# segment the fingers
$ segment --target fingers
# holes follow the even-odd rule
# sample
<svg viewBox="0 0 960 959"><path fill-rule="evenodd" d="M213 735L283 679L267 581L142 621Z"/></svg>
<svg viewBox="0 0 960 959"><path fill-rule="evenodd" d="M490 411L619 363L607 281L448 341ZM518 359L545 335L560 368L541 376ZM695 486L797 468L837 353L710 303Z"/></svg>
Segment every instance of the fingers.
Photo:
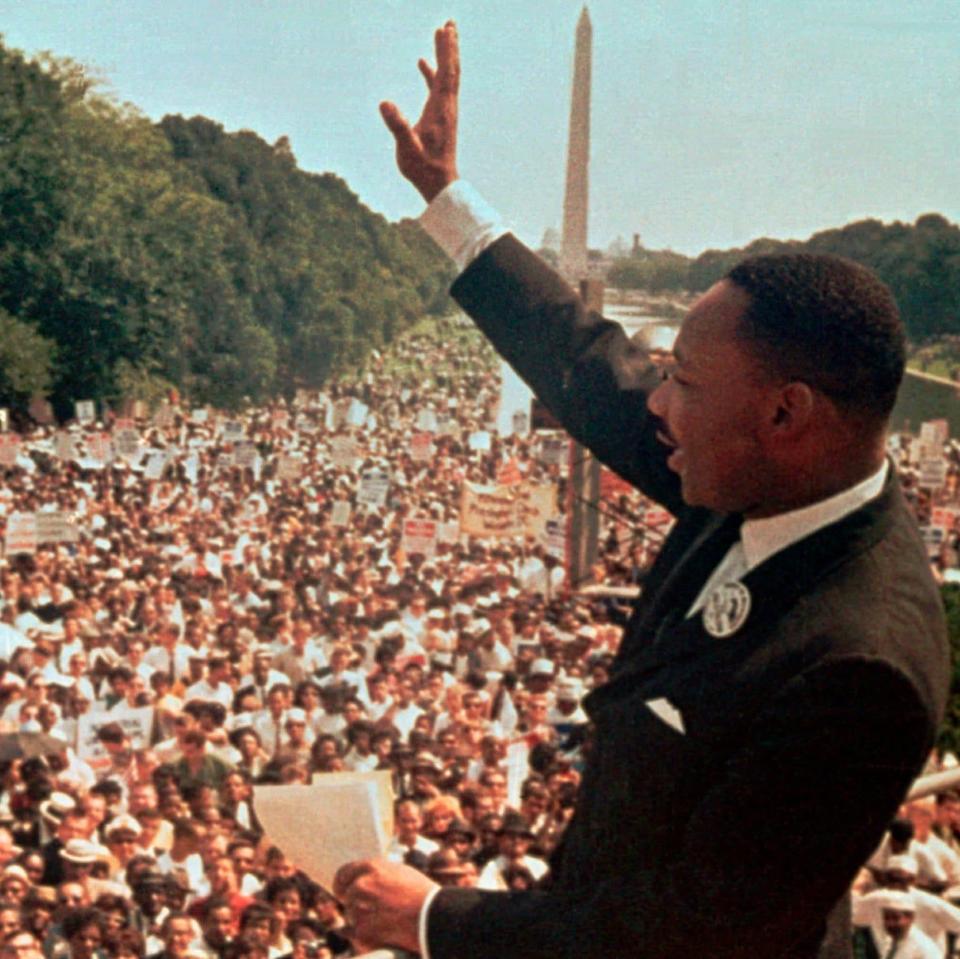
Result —
<svg viewBox="0 0 960 959"><path fill-rule="evenodd" d="M399 146L414 146L414 135L409 123L396 105L389 101L385 101L380 104L380 112L385 123L393 135Z"/></svg>
<svg viewBox="0 0 960 959"><path fill-rule="evenodd" d="M436 72L432 67L425 59L421 58L418 62L418 67L426 82L428 90L432 90L432 88Z"/></svg>
<svg viewBox="0 0 960 959"><path fill-rule="evenodd" d="M440 92L453 95L457 94L459 86L460 68L458 38L456 26L453 20L449 20L444 26L435 32L435 44L437 68L436 72L437 84L431 88Z"/></svg>

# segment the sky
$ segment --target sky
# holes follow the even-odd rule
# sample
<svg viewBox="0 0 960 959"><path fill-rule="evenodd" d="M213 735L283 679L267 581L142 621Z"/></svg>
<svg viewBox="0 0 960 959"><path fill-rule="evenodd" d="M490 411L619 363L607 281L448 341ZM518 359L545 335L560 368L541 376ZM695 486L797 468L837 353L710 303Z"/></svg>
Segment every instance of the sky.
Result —
<svg viewBox="0 0 960 959"><path fill-rule="evenodd" d="M603 248L617 237L690 254L744 244L758 237L799 238L864 217L909 221L932 210L960 221L960 1L946 0L595 0L588 4L594 37L589 228L590 245ZM32 53L47 50L91 66L114 94L156 120L169 113L208 116L231 130L251 129L270 142L288 135L301 168L340 174L367 205L392 220L421 213L420 197L394 169L391 140L376 110L380 99L394 99L410 117L418 114L424 93L416 58L432 54L433 29L452 16L458 23L463 60L459 171L498 209L522 240L538 245L546 227L560 228L574 34L582 0L0 0L0 30L7 45Z"/></svg>

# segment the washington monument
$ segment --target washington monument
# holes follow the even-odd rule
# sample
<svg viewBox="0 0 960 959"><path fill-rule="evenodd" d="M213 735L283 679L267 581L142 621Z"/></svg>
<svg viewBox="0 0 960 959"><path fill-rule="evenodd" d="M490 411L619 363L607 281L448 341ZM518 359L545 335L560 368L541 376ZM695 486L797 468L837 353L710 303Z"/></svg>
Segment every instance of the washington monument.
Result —
<svg viewBox="0 0 960 959"><path fill-rule="evenodd" d="M569 133L560 260L560 271L566 280L575 286L587 276L587 232L588 186L592 28L587 9L585 5L577 22Z"/></svg>

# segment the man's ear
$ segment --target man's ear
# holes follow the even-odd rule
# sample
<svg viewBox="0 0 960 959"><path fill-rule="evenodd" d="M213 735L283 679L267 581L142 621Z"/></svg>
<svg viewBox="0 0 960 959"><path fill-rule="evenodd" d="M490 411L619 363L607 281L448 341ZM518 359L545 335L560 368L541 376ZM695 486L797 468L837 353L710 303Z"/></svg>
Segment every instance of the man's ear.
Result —
<svg viewBox="0 0 960 959"><path fill-rule="evenodd" d="M791 381L781 388L776 398L776 405L772 421L773 430L784 440L799 435L808 428L816 412L817 397L809 385L801 381Z"/></svg>

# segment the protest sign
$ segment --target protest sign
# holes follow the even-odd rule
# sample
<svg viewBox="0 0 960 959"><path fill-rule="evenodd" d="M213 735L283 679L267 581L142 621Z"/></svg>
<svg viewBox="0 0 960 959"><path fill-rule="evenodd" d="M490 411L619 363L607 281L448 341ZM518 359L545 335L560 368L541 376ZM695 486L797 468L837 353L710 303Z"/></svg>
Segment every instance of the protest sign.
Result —
<svg viewBox="0 0 960 959"><path fill-rule="evenodd" d="M107 755L105 748L97 740L97 731L109 723L118 722L130 739L132 748L139 749L147 747L150 743L154 714L153 707L131 708L125 704L116 706L108 712L89 713L78 717L77 755L84 760L103 758Z"/></svg>
<svg viewBox="0 0 960 959"><path fill-rule="evenodd" d="M919 465L918 486L927 489L938 489L945 485L948 467L946 460L941 456L921 458Z"/></svg>
<svg viewBox="0 0 960 959"><path fill-rule="evenodd" d="M351 437L345 436L334 436L330 442L330 458L333 465L339 468L353 468L357 456L357 444Z"/></svg>
<svg viewBox="0 0 960 959"><path fill-rule="evenodd" d="M437 521L424 518L412 518L405 520L403 527L402 548L407 556L417 553L429 558L435 555L438 530Z"/></svg>
<svg viewBox="0 0 960 959"><path fill-rule="evenodd" d="M74 403L75 409L75 418L80 424L85 425L93 423L96 418L96 410L94 400L79 400Z"/></svg>
<svg viewBox="0 0 960 959"><path fill-rule="evenodd" d="M68 432L64 430L58 430L54 437L54 455L58 458L65 461L74 459L77 452L74 437Z"/></svg>
<svg viewBox="0 0 960 959"><path fill-rule="evenodd" d="M104 432L99 432L87 435L85 440L89 457L93 460L100 463L106 464L111 462L113 458L113 448L110 435Z"/></svg>
<svg viewBox="0 0 960 959"><path fill-rule="evenodd" d="M490 450L491 446L491 437L489 432L485 430L471 432L468 441L469 449L475 452L486 452Z"/></svg>
<svg viewBox="0 0 960 959"><path fill-rule="evenodd" d="M144 479L150 481L160 480L167 461L167 453L160 451L155 451L150 453L143 475Z"/></svg>
<svg viewBox="0 0 960 959"><path fill-rule="evenodd" d="M481 537L507 538L528 535L540 539L547 522L556 513L556 489L550 484L538 485L523 483L506 486L480 486L464 482L461 504L461 533Z"/></svg>
<svg viewBox="0 0 960 959"><path fill-rule="evenodd" d="M271 424L274 429L286 429L289 424L289 413L284 409L274 409L271 414Z"/></svg>
<svg viewBox="0 0 960 959"><path fill-rule="evenodd" d="M8 517L5 538L5 555L24 554L35 554L37 549L37 537L36 514L31 512L14 512Z"/></svg>
<svg viewBox="0 0 960 959"><path fill-rule="evenodd" d="M113 431L113 443L116 454L127 459L134 459L139 456L140 448L140 436L132 420L119 421ZM121 421L130 424L125 426L118 426Z"/></svg>
<svg viewBox="0 0 960 959"><path fill-rule="evenodd" d="M379 508L385 506L390 483L388 474L379 470L371 470L364 473L361 477L357 494L357 502L368 507Z"/></svg>
<svg viewBox="0 0 960 959"><path fill-rule="evenodd" d="M351 508L349 502L343 500L339 500L333 503L330 516L330 525L336 528L341 528L348 525L351 513Z"/></svg>
<svg viewBox="0 0 960 959"><path fill-rule="evenodd" d="M255 469L258 457L258 453L255 444L248 442L238 443L234 451L234 457L235 465L241 468L245 468Z"/></svg>
<svg viewBox="0 0 960 959"><path fill-rule="evenodd" d="M221 437L224 441L233 443L242 441L244 434L244 426L242 421L234 419L227 419L222 422L221 429Z"/></svg>
<svg viewBox="0 0 960 959"><path fill-rule="evenodd" d="M15 433L5 432L0 434L0 466L10 468L15 467L21 444L19 435Z"/></svg>
<svg viewBox="0 0 960 959"><path fill-rule="evenodd" d="M36 537L38 544L49 543L57 544L62 543L75 543L79 541L79 533L70 514L62 511L36 512Z"/></svg>
<svg viewBox="0 0 960 959"><path fill-rule="evenodd" d="M365 425L369 410L366 404L358 399L354 398L350 400L346 415L345 422L347 426L362 427Z"/></svg>
<svg viewBox="0 0 960 959"><path fill-rule="evenodd" d="M932 448L936 448L938 453L949 438L949 425L947 419L937 419L923 422L920 429L920 441L925 445Z"/></svg>
<svg viewBox="0 0 960 959"><path fill-rule="evenodd" d="M546 465L560 465L565 461L568 455L569 445L569 440L559 436L544 436L540 443L540 460Z"/></svg>
<svg viewBox="0 0 960 959"><path fill-rule="evenodd" d="M207 423L209 417L209 413L206 407L197 407L192 410L191 415L191 421L193 424L200 425Z"/></svg>
<svg viewBox="0 0 960 959"><path fill-rule="evenodd" d="M431 409L421 409L418 414L416 424L416 428L421 431L432 433L437 432L438 426L437 414Z"/></svg>
<svg viewBox="0 0 960 959"><path fill-rule="evenodd" d="M541 540L548 554L561 561L565 560L566 554L566 520L561 516L547 520Z"/></svg>
<svg viewBox="0 0 960 959"><path fill-rule="evenodd" d="M412 435L410 443L410 454L412 460L422 462L431 460L434 454L433 437L431 433L427 432L423 432Z"/></svg>
<svg viewBox="0 0 960 959"><path fill-rule="evenodd" d="M303 470L303 460L300 455L292 454L283 454L278 458L277 467L277 476L279 480L294 481L300 480Z"/></svg>

